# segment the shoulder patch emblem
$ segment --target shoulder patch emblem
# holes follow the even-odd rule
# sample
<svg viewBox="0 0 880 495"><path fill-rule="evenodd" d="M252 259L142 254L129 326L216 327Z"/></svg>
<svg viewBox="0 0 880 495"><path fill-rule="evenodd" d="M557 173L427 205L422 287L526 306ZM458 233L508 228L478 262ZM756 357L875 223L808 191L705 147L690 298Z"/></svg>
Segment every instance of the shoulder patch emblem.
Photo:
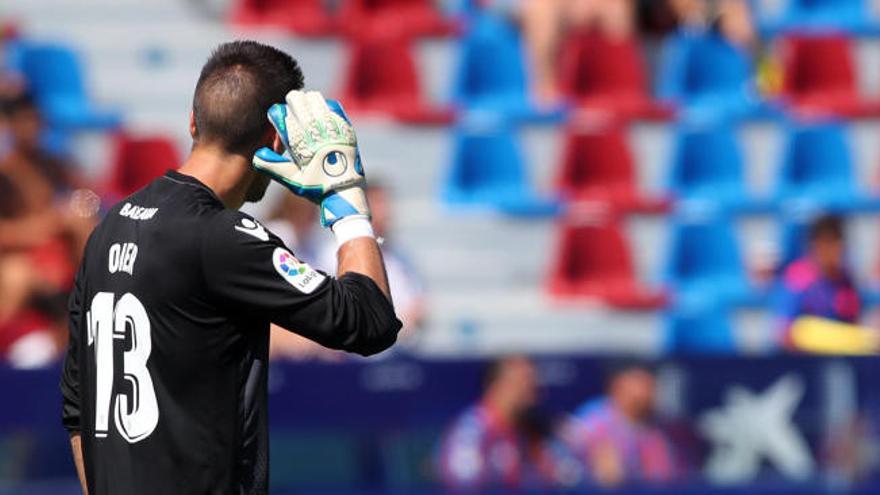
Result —
<svg viewBox="0 0 880 495"><path fill-rule="evenodd" d="M273 265L278 273L290 284L302 292L308 294L312 293L323 281L326 277L313 269L307 264L299 261L286 249L278 247L273 251Z"/></svg>
<svg viewBox="0 0 880 495"><path fill-rule="evenodd" d="M269 236L264 227L257 221L247 218L242 218L240 224L235 226L235 230L245 233L265 242L269 240Z"/></svg>

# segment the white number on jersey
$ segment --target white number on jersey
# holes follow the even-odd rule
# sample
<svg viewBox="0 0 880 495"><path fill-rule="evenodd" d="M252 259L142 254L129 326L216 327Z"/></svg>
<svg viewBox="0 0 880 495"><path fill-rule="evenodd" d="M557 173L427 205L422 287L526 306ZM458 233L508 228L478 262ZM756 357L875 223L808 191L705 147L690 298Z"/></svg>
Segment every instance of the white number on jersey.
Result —
<svg viewBox="0 0 880 495"><path fill-rule="evenodd" d="M102 292L95 295L87 314L89 345L94 344L96 371L95 436L101 438L108 436L111 404L115 398L114 416L116 428L120 435L131 444L149 437L158 424L159 416L158 406L152 380L146 366L151 350L151 326L144 306L136 297L129 293L124 294L113 307L115 295L109 292ZM123 353L123 379L131 386L131 394L121 393L114 394L114 340L125 340L128 335L132 346Z"/></svg>

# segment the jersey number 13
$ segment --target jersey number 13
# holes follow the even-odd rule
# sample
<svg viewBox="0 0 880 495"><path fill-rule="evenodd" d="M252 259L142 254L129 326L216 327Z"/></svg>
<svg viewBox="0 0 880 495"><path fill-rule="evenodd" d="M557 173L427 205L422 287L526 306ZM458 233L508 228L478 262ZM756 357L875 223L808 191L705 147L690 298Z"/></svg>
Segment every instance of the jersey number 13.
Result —
<svg viewBox="0 0 880 495"><path fill-rule="evenodd" d="M135 443L148 437L158 424L159 416L158 406L152 380L146 365L151 352L151 327L144 305L130 293L123 294L116 302L113 292L100 292L94 296L87 316L89 345L94 344L94 353L96 365L95 408L95 437L107 438L111 411L118 432L128 443ZM129 390L125 393L114 390L114 344L117 339L124 342L127 337L131 345L123 352L122 377Z"/></svg>

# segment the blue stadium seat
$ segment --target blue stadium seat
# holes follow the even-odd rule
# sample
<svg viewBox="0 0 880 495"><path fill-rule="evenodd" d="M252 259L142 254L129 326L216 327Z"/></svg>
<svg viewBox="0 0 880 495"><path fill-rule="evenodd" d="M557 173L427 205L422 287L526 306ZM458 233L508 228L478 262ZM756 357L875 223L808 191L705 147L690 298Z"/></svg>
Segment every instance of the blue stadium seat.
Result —
<svg viewBox="0 0 880 495"><path fill-rule="evenodd" d="M665 317L663 344L663 352L673 354L733 354L737 352L737 345L731 324L730 311L726 306L719 306L692 311L668 312Z"/></svg>
<svg viewBox="0 0 880 495"><path fill-rule="evenodd" d="M787 8L780 18L770 20L765 29L771 31L845 31L855 34L876 34L878 25L872 20L866 0L789 0Z"/></svg>
<svg viewBox="0 0 880 495"><path fill-rule="evenodd" d="M121 122L118 114L96 108L87 95L82 75L82 64L74 52L63 46L47 44L25 44L20 59L21 71L26 78L34 95L50 126L68 129L105 129L117 127Z"/></svg>
<svg viewBox="0 0 880 495"><path fill-rule="evenodd" d="M854 175L852 158L844 127L839 123L830 121L788 125L788 139L776 187L776 198L785 210L799 210L828 209L841 211L864 210L875 208L875 201L868 199L858 189Z"/></svg>
<svg viewBox="0 0 880 495"><path fill-rule="evenodd" d="M806 253L809 234L809 224L804 222L796 221L784 222L780 229L780 253L779 264L780 268L784 268L789 264L802 256Z"/></svg>
<svg viewBox="0 0 880 495"><path fill-rule="evenodd" d="M699 126L681 124L676 131L676 143L672 158L668 183L669 191L676 200L694 201L713 203L726 209L739 210L748 209L757 205L747 194L743 172L742 154L735 131L731 126L724 124L714 124Z"/></svg>
<svg viewBox="0 0 880 495"><path fill-rule="evenodd" d="M755 303L757 295L749 283L741 257L739 246L729 219L722 215L714 214L710 218L692 219L679 218L673 223L671 240L666 267L666 277L673 301L673 307L701 308L722 303L746 305Z"/></svg>
<svg viewBox="0 0 880 495"><path fill-rule="evenodd" d="M465 110L472 109L499 111L510 117L530 121L548 120L553 121L561 119L563 113L558 109L543 110L535 107L530 101L528 77L525 62L525 55L518 29L506 18L484 12L476 12L469 17L467 31L461 43L457 72L453 94L454 103Z"/></svg>
<svg viewBox="0 0 880 495"><path fill-rule="evenodd" d="M558 206L550 202L538 199L531 188L520 148L515 136L515 132L507 123L497 121L500 117L493 115L490 122L475 123L465 120L454 132L453 161L444 185L443 200L448 206L498 210L507 213L523 215L541 215L556 213Z"/></svg>
<svg viewBox="0 0 880 495"><path fill-rule="evenodd" d="M681 32L670 37L666 42L658 76L658 98L682 106L688 112L714 111L727 115L750 115L764 111L763 107L751 83L753 70L752 62L747 52L729 43L720 35L710 32L695 33L691 32Z"/></svg>

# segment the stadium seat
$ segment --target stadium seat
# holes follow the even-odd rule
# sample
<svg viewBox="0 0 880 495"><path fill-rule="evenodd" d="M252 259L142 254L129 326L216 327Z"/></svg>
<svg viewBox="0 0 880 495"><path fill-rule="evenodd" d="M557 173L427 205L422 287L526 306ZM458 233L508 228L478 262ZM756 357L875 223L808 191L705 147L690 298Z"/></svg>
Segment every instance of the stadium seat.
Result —
<svg viewBox="0 0 880 495"><path fill-rule="evenodd" d="M782 268L801 257L806 253L809 240L809 222L792 220L784 222L781 226L779 235L781 250L779 267Z"/></svg>
<svg viewBox="0 0 880 495"><path fill-rule="evenodd" d="M665 324L663 352L670 354L733 354L737 352L737 346L731 323L730 310L724 305L687 311L673 310L668 312L665 317Z"/></svg>
<svg viewBox="0 0 880 495"><path fill-rule="evenodd" d="M489 123L484 127L471 125L466 122L456 129L454 136L453 162L444 184L442 195L445 203L452 208L466 208L487 209L521 215L542 215L556 213L556 207L553 203L538 199L530 185L521 151L513 130L506 123Z"/></svg>
<svg viewBox="0 0 880 495"><path fill-rule="evenodd" d="M452 121L453 114L450 110L432 107L426 102L420 86L416 65L412 53L409 38L398 34L375 33L354 38L349 41L349 60L341 93L341 100L347 111L377 114L392 117L404 122L416 124L444 124Z"/></svg>
<svg viewBox="0 0 880 495"><path fill-rule="evenodd" d="M637 40L630 39L614 40L588 33L576 33L568 36L562 47L560 65L560 89L565 97L578 107L609 112L630 117L663 118L670 116L670 110L662 108L655 104L650 97L645 61Z"/></svg>
<svg viewBox="0 0 880 495"><path fill-rule="evenodd" d="M392 31L411 36L443 36L455 33L457 29L455 22L443 16L438 9L435 1L431 0L343 0L339 13L340 24L344 30L352 34L358 34L366 30L371 31L375 30L387 32Z"/></svg>
<svg viewBox="0 0 880 495"><path fill-rule="evenodd" d="M753 205L746 190L743 172L742 154L734 129L725 124L711 124L704 126L681 124L676 131L675 146L669 168L670 173L668 183L670 194L677 200L711 203L719 205L724 209L740 210Z"/></svg>
<svg viewBox="0 0 880 495"><path fill-rule="evenodd" d="M840 123L829 121L789 125L787 130L788 138L776 187L776 197L785 210L796 210L826 208L836 210L852 210L872 207L873 202L867 199L857 188L853 168L852 157L844 128Z"/></svg>
<svg viewBox="0 0 880 495"><path fill-rule="evenodd" d="M845 31L853 34L876 35L877 29L865 0L789 0L787 8L778 19L770 19L766 26L768 31L818 32Z"/></svg>
<svg viewBox="0 0 880 495"><path fill-rule="evenodd" d="M665 298L661 292L651 290L643 286L636 277L628 244L618 223L604 217L597 222L580 225L567 225L562 228L557 252L549 283L549 290L552 296L565 299L580 298L599 301L610 306L626 309L652 309L662 306Z"/></svg>
<svg viewBox="0 0 880 495"><path fill-rule="evenodd" d="M700 112L719 112L723 115L739 116L752 114L760 110L760 101L751 84L753 69L752 62L746 50L734 46L718 34L710 32L703 33L681 32L670 37L665 44L658 76L658 97L662 100Z"/></svg>
<svg viewBox="0 0 880 495"><path fill-rule="evenodd" d="M64 46L48 44L25 44L20 54L21 72L24 76L50 126L65 129L105 129L117 127L120 123L120 116L116 113L96 108L87 94L82 74L82 63L74 52Z"/></svg>
<svg viewBox="0 0 880 495"><path fill-rule="evenodd" d="M518 28L504 17L476 11L469 19L465 35L459 46L460 52L453 96L454 101L460 108L472 110L476 109L502 112L514 118L528 121L559 120L562 116L559 110L543 110L535 107L530 100L529 87L524 51Z"/></svg>
<svg viewBox="0 0 880 495"><path fill-rule="evenodd" d="M324 36L332 34L336 31L336 23L325 7L325 3L321 0L238 0L231 13L229 19L234 24L246 26L268 26L286 29L303 36Z"/></svg>
<svg viewBox="0 0 880 495"><path fill-rule="evenodd" d="M783 40L782 48L784 71L783 96L800 114L815 115L824 115L829 114L847 117L858 117L873 111L873 107L863 100L858 93L855 70L850 40L840 35L799 35Z"/></svg>
<svg viewBox="0 0 880 495"><path fill-rule="evenodd" d="M117 199L123 198L146 186L149 182L165 173L168 169L176 169L181 165L180 156L174 143L167 138L161 136L133 137L126 134L118 134L115 139L110 177L106 193Z"/></svg>
<svg viewBox="0 0 880 495"><path fill-rule="evenodd" d="M655 212L662 211L668 203L661 198L653 198L640 191L637 183L635 167L629 145L622 129L617 125L589 127L573 122L567 130L561 164L557 181L557 190L563 201L573 202L606 203L614 209L624 211Z"/></svg>
<svg viewBox="0 0 880 495"><path fill-rule="evenodd" d="M711 218L692 219L688 218L677 218L674 223L666 270L667 283L677 306L692 308L722 303L749 304L753 302L754 294L747 278L740 251L730 220L722 215L712 215Z"/></svg>

